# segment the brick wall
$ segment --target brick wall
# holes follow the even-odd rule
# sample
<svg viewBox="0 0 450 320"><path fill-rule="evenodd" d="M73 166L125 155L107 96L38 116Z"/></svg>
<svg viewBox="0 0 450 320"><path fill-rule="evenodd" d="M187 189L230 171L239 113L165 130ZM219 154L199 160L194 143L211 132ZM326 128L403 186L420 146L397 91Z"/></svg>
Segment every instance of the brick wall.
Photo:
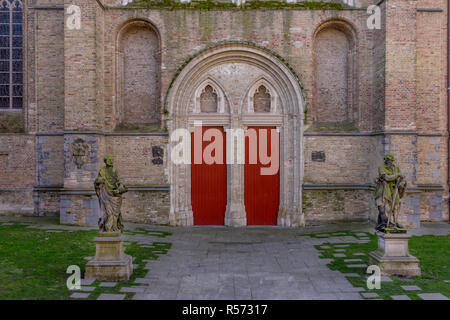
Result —
<svg viewBox="0 0 450 320"><path fill-rule="evenodd" d="M182 65L199 52L222 41L250 42L270 50L284 59L299 77L307 105L306 124L308 132L315 135L306 136L304 152L305 164L304 178L306 184L347 185L344 189L305 190L304 207L307 217L313 221L335 219L374 217L372 193L365 188L372 183L384 153L394 153L411 189L405 200L403 219L410 225L417 225L419 219L433 220L448 219L446 195L447 159L446 60L446 1L385 0L382 4L382 30L368 30L366 26L367 15L365 10L229 10L110 9L105 10L94 0L35 0L34 5L80 5L82 12L82 30L69 30L64 24L62 9L41 10L27 9L26 56L27 96L23 116L23 129L27 134L0 134L0 166L5 169L0 174L2 191L0 211L15 209L25 212L36 205L38 214L57 211L59 201L63 223L96 224L96 199L92 192L92 183L106 153L114 154L120 174L129 186L168 185L166 144L168 136L134 135L102 135L113 131L124 113L130 122L141 121L145 122L162 117L167 90ZM117 52L119 33L127 23L136 19L146 20L153 25L160 40L158 52L161 60L160 85L153 87L147 75L152 69L138 47L130 48L126 79L136 79L122 83ZM335 29L314 35L326 21L340 22L352 31L356 60L351 74L355 79L347 105L351 105L347 119L354 120L355 128L340 128L341 133L351 129L353 135L326 135L337 128L315 131L315 120L343 121L342 92L352 86L342 76L342 70L330 69L332 74L321 72L315 78L314 71L334 61L344 62L344 55L335 54L347 50L341 33ZM167 223L168 191L133 190L124 197L124 215L128 220L155 223ZM84 163L79 169L73 155L73 144L80 137L90 146ZM337 96L320 100L320 96L315 97L314 88L317 83L328 85ZM64 185L64 191L38 191L33 201L32 189ZM157 47L154 34L143 42L142 51ZM121 0L100 0L105 5L121 7ZM323 152L326 161L312 161L313 152ZM154 146L163 149L163 159L154 158ZM130 86L132 95L125 96L119 83ZM442 12L418 11L418 8L443 8ZM52 136L33 136L35 132L56 134ZM76 136L71 130L90 130ZM160 110L161 114L152 114L141 110ZM23 188L11 196L10 188ZM314 54L315 40L321 54ZM378 1L363 0L364 6ZM348 189L348 185L359 185L359 189ZM128 48L134 39L122 44ZM148 67L145 77L140 72ZM233 104L240 98L232 96ZM20 205L20 197L27 200ZM373 131L386 130L385 134Z"/></svg>

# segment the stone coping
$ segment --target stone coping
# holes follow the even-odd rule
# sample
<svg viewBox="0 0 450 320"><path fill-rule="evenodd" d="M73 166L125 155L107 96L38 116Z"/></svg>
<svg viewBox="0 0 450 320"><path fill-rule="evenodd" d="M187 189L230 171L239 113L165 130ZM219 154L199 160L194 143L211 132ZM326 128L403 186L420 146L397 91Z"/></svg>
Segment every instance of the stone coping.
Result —
<svg viewBox="0 0 450 320"><path fill-rule="evenodd" d="M376 234L379 238L380 237L387 239L407 239L411 238L411 235L407 233L385 233L377 231Z"/></svg>

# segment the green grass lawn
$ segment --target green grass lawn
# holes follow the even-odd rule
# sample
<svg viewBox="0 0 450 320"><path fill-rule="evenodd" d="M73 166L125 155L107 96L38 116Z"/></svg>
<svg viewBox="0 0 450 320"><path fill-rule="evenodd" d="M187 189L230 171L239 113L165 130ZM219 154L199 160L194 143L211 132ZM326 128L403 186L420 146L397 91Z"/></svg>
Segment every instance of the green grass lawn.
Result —
<svg viewBox="0 0 450 320"><path fill-rule="evenodd" d="M338 270L344 273L356 273L360 275L359 277L346 277L355 287L366 288L365 292L374 292L378 294L380 298L389 300L394 295L408 295L411 299L416 300L421 298L416 294L425 293L440 293L450 298L450 283L443 282L450 279L450 272L449 268L450 260L450 235L442 236L435 236L431 235L421 236L413 236L409 242L409 252L420 260L420 266L422 271L422 275L413 277L409 279L391 276L392 282L382 282L380 290L367 290L365 268L348 268L349 264L368 264L368 253L377 249L377 239L375 235L367 233L367 237L370 239L368 243L348 243L349 247L339 248L342 243L330 243L325 241L323 244L315 247L322 253L321 257L334 260L328 265L331 270ZM417 291L407 291L401 288L401 286L411 286L415 285L423 290ZM343 259L361 259L361 262L346 263ZM359 238L354 232L345 232L347 236L352 236ZM334 257L335 253L344 253L346 257ZM316 234L312 237L321 238L320 234ZM335 249L345 249L345 251L339 252ZM365 253L365 255L355 255L355 253ZM329 249L323 249L322 246L329 246Z"/></svg>
<svg viewBox="0 0 450 320"><path fill-rule="evenodd" d="M23 225L16 224L4 226L0 224L0 300L5 299L68 299L73 292L68 290L66 286L67 278L71 275L66 273L67 267L71 265L79 265L83 274L87 261L85 257L95 255L95 244L92 239L98 234L96 230L52 233L44 230L27 228ZM129 281L121 282L115 287L111 288L103 287L98 287L99 281L94 282L91 286L96 286L95 290L91 293L89 299L96 299L100 293L118 293L123 286L136 286L133 282L135 278L144 277L147 272L143 259L157 259L158 255L154 251L164 255L172 244L165 242L153 242L154 248L145 248L133 241L124 251L135 258L133 263L138 265ZM134 293L127 293L125 298L130 299ZM153 235L158 233L151 231L142 231ZM164 237L171 234L167 233L159 233Z"/></svg>

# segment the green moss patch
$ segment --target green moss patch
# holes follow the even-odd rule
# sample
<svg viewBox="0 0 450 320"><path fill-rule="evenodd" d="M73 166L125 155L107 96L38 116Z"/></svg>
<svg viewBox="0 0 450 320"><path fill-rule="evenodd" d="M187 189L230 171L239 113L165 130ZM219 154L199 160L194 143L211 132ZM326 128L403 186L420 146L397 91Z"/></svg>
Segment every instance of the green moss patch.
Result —
<svg viewBox="0 0 450 320"><path fill-rule="evenodd" d="M24 131L24 125L23 112L19 111L0 110L0 133L23 133Z"/></svg>
<svg viewBox="0 0 450 320"><path fill-rule="evenodd" d="M181 3L176 0L135 0L126 6L132 8L186 8L205 9L207 10L216 9L278 9L293 8L298 9L321 10L341 10L345 7L340 3L317 1L304 1L296 3L287 3L283 1L273 1L269 0L265 1L248 1L239 7L229 1L195 0L189 3Z"/></svg>
<svg viewBox="0 0 450 320"><path fill-rule="evenodd" d="M117 132L159 132L160 130L160 124L158 123L122 123L117 125L114 131Z"/></svg>

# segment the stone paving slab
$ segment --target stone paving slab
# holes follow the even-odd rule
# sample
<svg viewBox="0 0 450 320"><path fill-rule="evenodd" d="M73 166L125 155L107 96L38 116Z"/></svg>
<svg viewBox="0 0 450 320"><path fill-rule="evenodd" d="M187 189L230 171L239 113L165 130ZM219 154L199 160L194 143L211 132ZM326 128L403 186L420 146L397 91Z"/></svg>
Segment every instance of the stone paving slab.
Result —
<svg viewBox="0 0 450 320"><path fill-rule="evenodd" d="M376 298L380 296L377 293L373 292L361 292L360 294L365 298Z"/></svg>
<svg viewBox="0 0 450 320"><path fill-rule="evenodd" d="M102 287L115 287L117 284L117 282L101 282L99 286Z"/></svg>
<svg viewBox="0 0 450 320"><path fill-rule="evenodd" d="M138 293L133 296L132 300L155 300L159 298L159 295L157 294L148 294Z"/></svg>
<svg viewBox="0 0 450 320"><path fill-rule="evenodd" d="M401 286L401 288L407 291L416 291L421 290L421 288L417 286L413 285L411 286Z"/></svg>
<svg viewBox="0 0 450 320"><path fill-rule="evenodd" d="M367 234L365 233L356 233L354 234L360 237L367 237Z"/></svg>
<svg viewBox="0 0 450 320"><path fill-rule="evenodd" d="M96 280L92 279L82 279L80 280L81 284L82 285L90 285Z"/></svg>
<svg viewBox="0 0 450 320"><path fill-rule="evenodd" d="M344 262L362 262L362 260L360 259L344 259Z"/></svg>
<svg viewBox="0 0 450 320"><path fill-rule="evenodd" d="M367 268L367 265L365 264L350 264L348 265L347 266L347 267L352 268Z"/></svg>
<svg viewBox="0 0 450 320"><path fill-rule="evenodd" d="M97 287L87 286L81 286L79 290L80 291L84 291L91 292L95 290L96 288Z"/></svg>
<svg viewBox="0 0 450 320"><path fill-rule="evenodd" d="M449 298L440 293L424 293L422 294L418 294L418 296L424 300L449 300Z"/></svg>
<svg viewBox="0 0 450 320"><path fill-rule="evenodd" d="M336 253L338 254L333 254L333 256L338 258L341 257L346 257L346 254L340 253Z"/></svg>
<svg viewBox="0 0 450 320"><path fill-rule="evenodd" d="M411 300L411 298L409 296L405 295L394 295L396 296L391 296L393 300Z"/></svg>
<svg viewBox="0 0 450 320"><path fill-rule="evenodd" d="M74 293L69 297L74 298L88 298L90 294L88 293L81 293L78 292Z"/></svg>
<svg viewBox="0 0 450 320"><path fill-rule="evenodd" d="M100 296L96 299L99 300L122 300L124 299L126 295L124 294L108 294L102 293L104 294L100 294Z"/></svg>

